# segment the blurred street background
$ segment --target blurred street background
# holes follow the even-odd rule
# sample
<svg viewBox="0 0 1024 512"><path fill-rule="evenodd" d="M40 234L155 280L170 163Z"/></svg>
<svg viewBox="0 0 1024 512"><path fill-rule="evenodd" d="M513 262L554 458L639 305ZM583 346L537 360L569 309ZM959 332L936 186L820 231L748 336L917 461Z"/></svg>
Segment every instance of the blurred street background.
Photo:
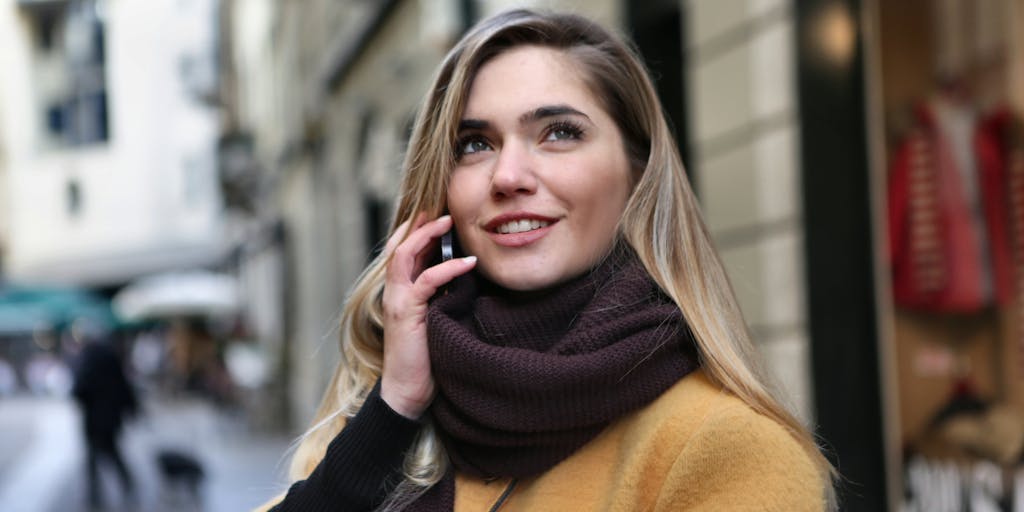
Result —
<svg viewBox="0 0 1024 512"><path fill-rule="evenodd" d="M251 432L235 418L227 417L217 410L198 403L153 402L145 417L126 429L121 440L125 458L135 478L137 495L132 502L124 498L113 474L101 474L101 489L108 498L105 510L171 511L176 510L249 510L281 491L281 476L288 460L284 457L290 440L278 435ZM0 447L0 505L4 511L65 511L88 510L85 451L81 437L78 412L72 403L58 398L16 397L0 402L0 426L4 435ZM198 506L188 494L162 476L155 457L159 450L173 448L196 454L206 474Z"/></svg>
<svg viewBox="0 0 1024 512"><path fill-rule="evenodd" d="M1024 18L1024 0L99 0L0 0L0 512L103 510L249 510L288 488L288 446L308 425L337 361L337 317L349 286L380 248L391 223L404 149L421 96L442 56L473 22L507 8L521 6L566 9L587 15L631 37L649 67L707 221L764 360L799 416L815 429L842 476L841 509L855 511L1024 510Z"/></svg>

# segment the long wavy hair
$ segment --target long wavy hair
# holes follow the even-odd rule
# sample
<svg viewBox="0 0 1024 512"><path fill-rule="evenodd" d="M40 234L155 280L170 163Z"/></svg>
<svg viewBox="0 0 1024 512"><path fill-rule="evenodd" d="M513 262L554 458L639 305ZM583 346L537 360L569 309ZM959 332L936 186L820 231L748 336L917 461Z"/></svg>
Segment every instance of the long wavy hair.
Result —
<svg viewBox="0 0 1024 512"><path fill-rule="evenodd" d="M819 467L829 503L835 503L831 484L835 472L818 448L812 435L780 402L767 382L727 275L712 244L655 91L643 64L632 47L598 24L576 15L513 10L490 17L472 28L445 57L420 108L405 157L399 202L391 230L423 211L436 218L445 211L448 180L454 167L457 130L473 78L486 61L511 48L527 44L560 50L577 64L588 87L619 128L634 172L634 188L619 224L619 236L631 245L651 277L680 308L695 337L705 375L758 412L782 424ZM305 478L323 457L328 444L359 409L382 372L382 295L387 255L381 255L368 265L348 295L340 321L340 360L311 427L301 439L292 462L293 477ZM425 425L405 460L405 479L381 508L387 510L399 509L442 478L449 463L432 425Z"/></svg>

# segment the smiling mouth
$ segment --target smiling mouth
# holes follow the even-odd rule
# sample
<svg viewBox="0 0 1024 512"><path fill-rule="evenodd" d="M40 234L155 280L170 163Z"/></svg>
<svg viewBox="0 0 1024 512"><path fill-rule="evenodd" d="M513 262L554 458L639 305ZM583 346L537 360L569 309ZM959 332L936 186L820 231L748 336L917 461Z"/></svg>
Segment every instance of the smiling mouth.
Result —
<svg viewBox="0 0 1024 512"><path fill-rule="evenodd" d="M531 231L543 228L548 226L551 222L536 219L530 220L522 219L524 220L511 221L501 224L494 229L494 233L505 234L511 234Z"/></svg>

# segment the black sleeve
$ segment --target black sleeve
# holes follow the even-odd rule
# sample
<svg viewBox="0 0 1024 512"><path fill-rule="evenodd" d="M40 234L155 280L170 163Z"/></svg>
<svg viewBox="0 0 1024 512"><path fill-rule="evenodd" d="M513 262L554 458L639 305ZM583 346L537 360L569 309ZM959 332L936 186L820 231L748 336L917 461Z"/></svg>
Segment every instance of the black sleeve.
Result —
<svg viewBox="0 0 1024 512"><path fill-rule="evenodd" d="M394 412L380 396L379 380L359 411L329 444L324 458L306 480L294 483L282 501L270 510L274 512L301 511L305 512L328 511L369 511L381 504L387 495L403 478L401 472L405 453L410 448L422 424Z"/></svg>

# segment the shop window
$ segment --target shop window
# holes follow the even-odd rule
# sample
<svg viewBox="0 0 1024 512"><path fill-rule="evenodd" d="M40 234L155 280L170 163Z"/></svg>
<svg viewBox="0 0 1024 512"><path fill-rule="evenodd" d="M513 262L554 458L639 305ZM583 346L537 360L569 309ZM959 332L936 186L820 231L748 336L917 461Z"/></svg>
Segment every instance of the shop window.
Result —
<svg viewBox="0 0 1024 512"><path fill-rule="evenodd" d="M878 2L880 36L881 114L884 124L878 145L887 151L885 178L887 215L883 228L892 287L891 342L886 348L894 361L896 389L887 390L899 405L899 417L890 419L906 457L898 471L904 479L906 510L938 510L937 494L972 503L966 510L1021 510L1008 506L1013 502L1024 503L1024 106L1012 96L1021 86L1014 82L1024 68L1024 57L1015 38L1024 27L1024 3L1017 0L969 1L945 0L915 0L906 2Z"/></svg>

